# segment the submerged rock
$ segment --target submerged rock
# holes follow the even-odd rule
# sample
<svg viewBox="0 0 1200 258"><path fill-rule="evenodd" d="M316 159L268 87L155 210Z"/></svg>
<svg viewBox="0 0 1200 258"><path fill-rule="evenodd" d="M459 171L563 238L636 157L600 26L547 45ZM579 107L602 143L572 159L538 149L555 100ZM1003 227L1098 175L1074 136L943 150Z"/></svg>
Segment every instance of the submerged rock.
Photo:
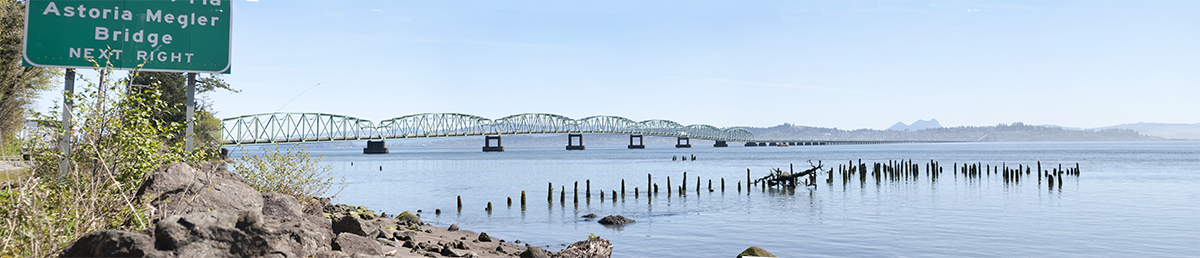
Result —
<svg viewBox="0 0 1200 258"><path fill-rule="evenodd" d="M744 257L776 257L776 256L759 247L755 246L751 246L736 256L739 258Z"/></svg>
<svg viewBox="0 0 1200 258"><path fill-rule="evenodd" d="M630 219L624 217L620 215L610 215L603 218L598 221L600 224L607 225L622 225L635 222L637 221Z"/></svg>

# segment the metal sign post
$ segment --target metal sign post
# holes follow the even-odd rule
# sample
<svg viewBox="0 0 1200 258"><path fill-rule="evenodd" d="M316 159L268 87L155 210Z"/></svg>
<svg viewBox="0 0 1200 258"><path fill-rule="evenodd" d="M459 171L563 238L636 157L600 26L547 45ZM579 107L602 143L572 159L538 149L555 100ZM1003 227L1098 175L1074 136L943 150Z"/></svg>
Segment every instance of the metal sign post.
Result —
<svg viewBox="0 0 1200 258"><path fill-rule="evenodd" d="M185 133L186 135L185 144L186 150L191 151L193 147L193 131L194 125L193 116L195 108L195 95L196 73L188 73L187 85L186 90L187 94L186 111L186 129Z"/></svg>
<svg viewBox="0 0 1200 258"><path fill-rule="evenodd" d="M65 176L70 170L70 162L69 158L71 149L72 129L72 124L71 124L73 104L72 98L75 78L75 71L72 67L65 70L64 81L64 96L61 126L64 132L59 147L62 152L62 157L60 158L59 171L60 176Z"/></svg>

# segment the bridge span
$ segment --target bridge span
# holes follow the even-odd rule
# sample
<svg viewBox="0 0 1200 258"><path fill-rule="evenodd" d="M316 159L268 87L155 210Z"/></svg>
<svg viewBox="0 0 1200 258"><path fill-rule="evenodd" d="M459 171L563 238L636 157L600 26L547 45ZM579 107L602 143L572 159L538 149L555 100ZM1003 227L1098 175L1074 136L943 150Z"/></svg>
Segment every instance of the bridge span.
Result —
<svg viewBox="0 0 1200 258"><path fill-rule="evenodd" d="M356 117L323 113L302 113L278 112L247 115L221 119L222 144L267 144L313 142L368 141L367 153L387 153L383 140L399 139L485 136L484 151L503 151L501 136L506 135L541 134L568 134L567 150L583 150L583 134L630 134L630 149L644 148L642 136L678 137L677 148L689 148L691 138L715 141L714 147L727 147L726 141L745 142L747 146L786 146L897 143L893 141L761 140L755 140L752 132L738 128L722 129L714 126L702 124L684 125L672 121L659 119L636 121L623 117L602 115L573 119L562 115L543 113L526 113L491 119L473 115L456 113L425 113L401 116L376 122Z"/></svg>

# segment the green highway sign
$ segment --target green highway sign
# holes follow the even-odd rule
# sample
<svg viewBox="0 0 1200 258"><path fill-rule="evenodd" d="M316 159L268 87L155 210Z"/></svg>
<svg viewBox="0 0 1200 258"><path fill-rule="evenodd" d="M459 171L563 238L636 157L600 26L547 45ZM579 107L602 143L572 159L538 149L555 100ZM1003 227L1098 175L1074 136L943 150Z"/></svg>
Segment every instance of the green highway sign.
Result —
<svg viewBox="0 0 1200 258"><path fill-rule="evenodd" d="M101 66L111 64L113 68L158 71L224 73L230 69L231 23L231 0L27 0L24 46L24 58L26 63L33 66L91 68L94 61Z"/></svg>

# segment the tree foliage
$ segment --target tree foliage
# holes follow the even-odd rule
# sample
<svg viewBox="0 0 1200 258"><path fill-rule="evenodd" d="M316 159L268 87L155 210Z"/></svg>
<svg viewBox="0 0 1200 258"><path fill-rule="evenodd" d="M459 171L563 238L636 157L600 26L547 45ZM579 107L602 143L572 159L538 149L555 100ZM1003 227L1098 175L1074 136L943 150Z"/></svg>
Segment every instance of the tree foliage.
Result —
<svg viewBox="0 0 1200 258"><path fill-rule="evenodd" d="M15 132L20 129L25 119L29 114L30 106L40 93L51 88L55 82L55 78L61 75L61 69L33 67L25 67L21 65L23 48L24 22L25 7L23 3L10 0L0 0L0 139L6 145L12 145ZM4 146L3 150L9 150L8 146Z"/></svg>
<svg viewBox="0 0 1200 258"><path fill-rule="evenodd" d="M179 72L141 72L128 78L131 89L146 90L154 90L162 93L162 101L177 105L153 115L156 121L186 123L187 79L187 74ZM200 147L215 148L220 145L220 123L211 108L211 103L204 94L221 90L240 92L233 88L218 74L203 74L196 79L196 109L194 115L195 122L194 126L195 131L194 140Z"/></svg>

